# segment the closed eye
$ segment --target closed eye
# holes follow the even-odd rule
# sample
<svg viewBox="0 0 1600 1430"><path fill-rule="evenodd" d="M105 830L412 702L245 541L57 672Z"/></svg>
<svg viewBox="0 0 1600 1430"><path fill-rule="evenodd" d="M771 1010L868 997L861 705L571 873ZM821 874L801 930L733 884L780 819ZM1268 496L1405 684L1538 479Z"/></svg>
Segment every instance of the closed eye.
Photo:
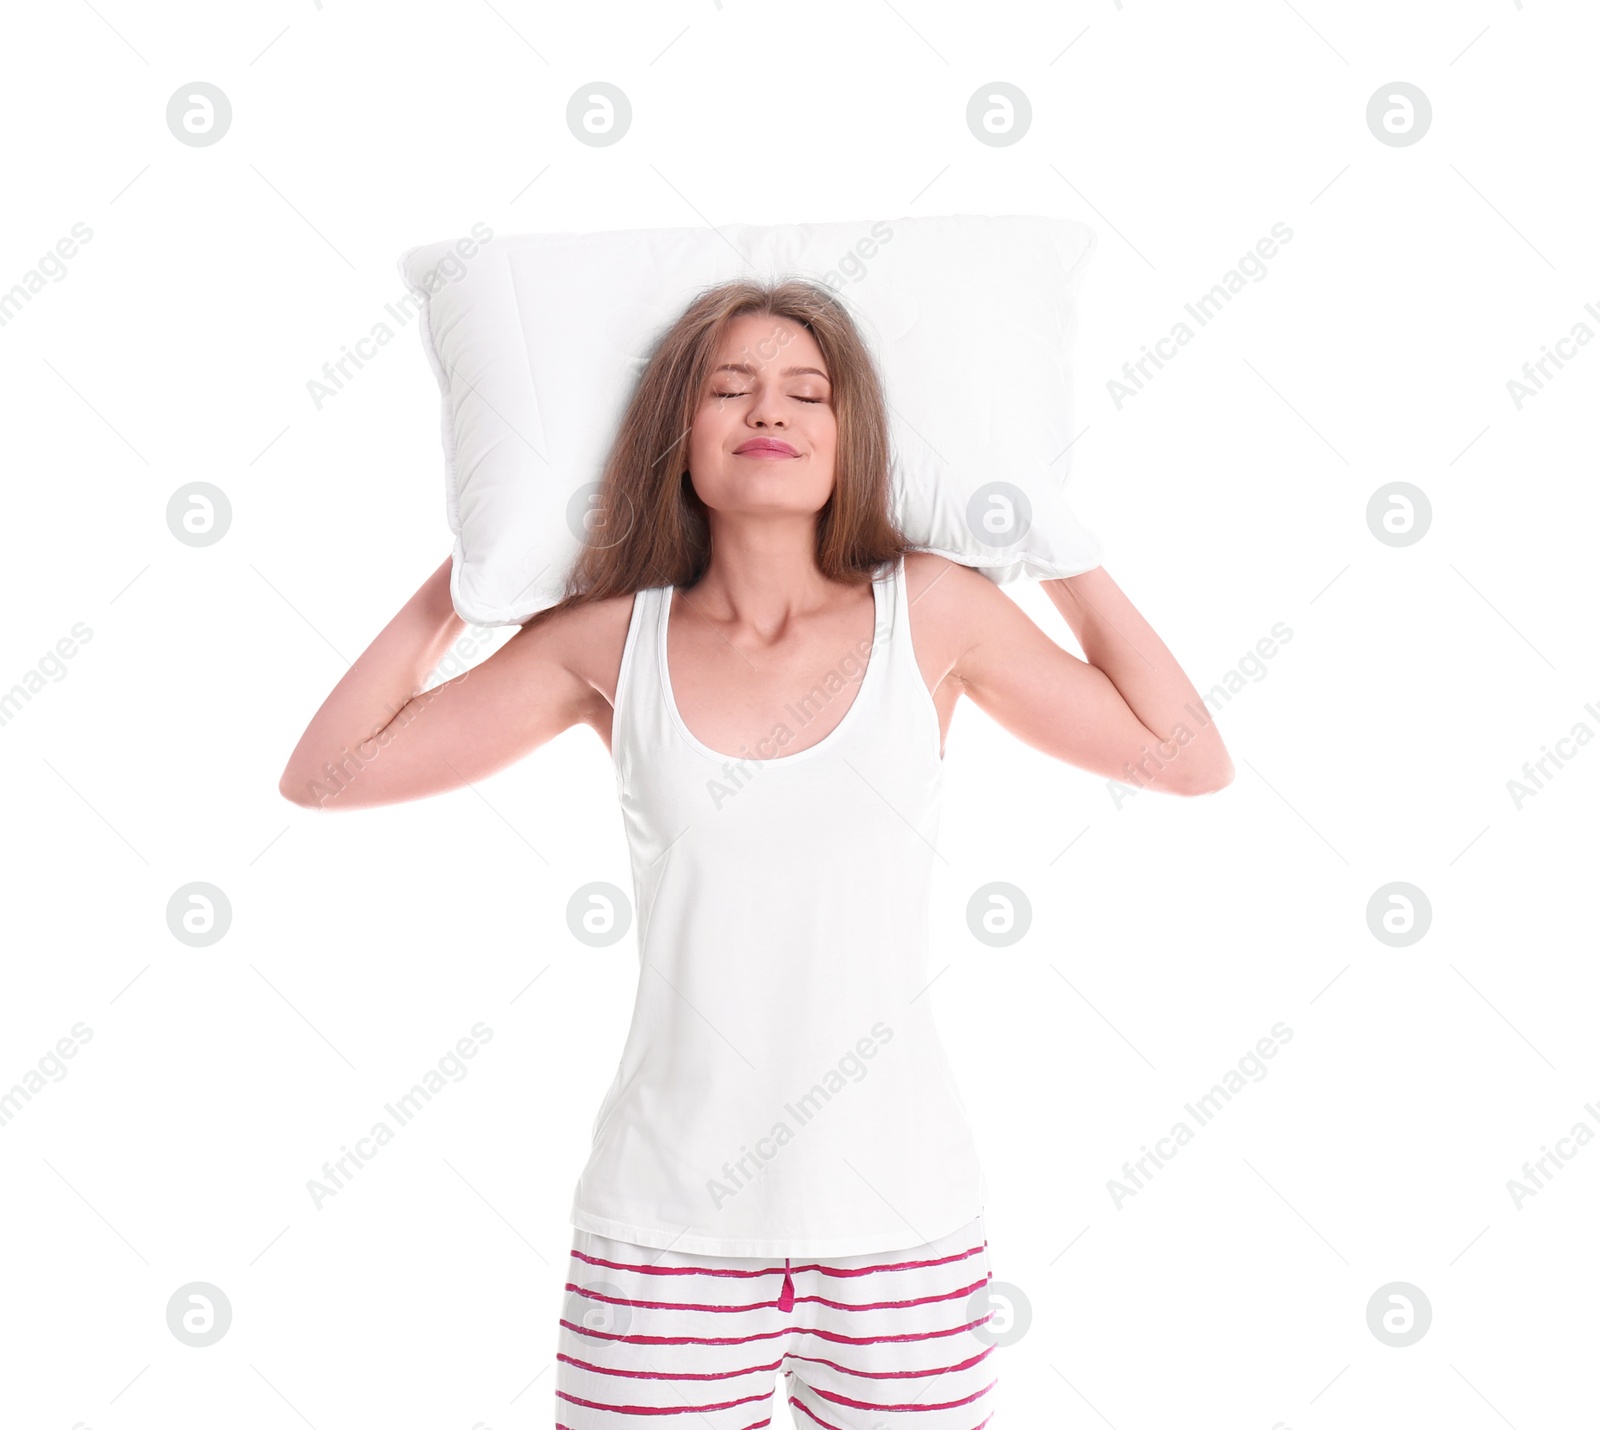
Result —
<svg viewBox="0 0 1600 1430"><path fill-rule="evenodd" d="M733 397L747 395L747 393L735 393L714 391L712 395L721 398ZM795 400L810 403L822 403L824 399L809 398L796 395Z"/></svg>

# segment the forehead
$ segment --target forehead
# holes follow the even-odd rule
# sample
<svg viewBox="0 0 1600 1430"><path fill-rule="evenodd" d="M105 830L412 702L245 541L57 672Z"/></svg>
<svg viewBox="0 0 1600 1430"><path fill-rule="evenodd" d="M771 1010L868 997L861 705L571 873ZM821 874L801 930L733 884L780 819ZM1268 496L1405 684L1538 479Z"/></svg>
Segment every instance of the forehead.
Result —
<svg viewBox="0 0 1600 1430"><path fill-rule="evenodd" d="M827 377L827 364L815 339L803 324L790 319L764 314L743 314L729 323L717 347L717 368L729 367L741 371L771 370L782 376L792 376L807 372Z"/></svg>

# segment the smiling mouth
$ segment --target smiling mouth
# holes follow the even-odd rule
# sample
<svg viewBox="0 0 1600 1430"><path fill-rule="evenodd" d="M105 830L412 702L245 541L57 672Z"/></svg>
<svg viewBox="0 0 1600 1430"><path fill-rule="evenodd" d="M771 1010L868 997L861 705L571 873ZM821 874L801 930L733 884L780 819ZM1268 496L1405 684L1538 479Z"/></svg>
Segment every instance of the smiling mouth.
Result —
<svg viewBox="0 0 1600 1430"><path fill-rule="evenodd" d="M746 443L735 449L735 455L775 456L793 457L798 455L793 448L782 442L763 439Z"/></svg>

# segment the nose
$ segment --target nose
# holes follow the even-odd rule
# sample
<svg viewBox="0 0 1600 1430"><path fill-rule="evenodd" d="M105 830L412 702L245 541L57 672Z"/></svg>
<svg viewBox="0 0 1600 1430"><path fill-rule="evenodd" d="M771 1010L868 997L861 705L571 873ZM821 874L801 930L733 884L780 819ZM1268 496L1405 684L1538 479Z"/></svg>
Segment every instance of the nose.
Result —
<svg viewBox="0 0 1600 1430"><path fill-rule="evenodd" d="M761 389L749 409L747 420L754 426L785 425L781 410L781 402L777 393Z"/></svg>

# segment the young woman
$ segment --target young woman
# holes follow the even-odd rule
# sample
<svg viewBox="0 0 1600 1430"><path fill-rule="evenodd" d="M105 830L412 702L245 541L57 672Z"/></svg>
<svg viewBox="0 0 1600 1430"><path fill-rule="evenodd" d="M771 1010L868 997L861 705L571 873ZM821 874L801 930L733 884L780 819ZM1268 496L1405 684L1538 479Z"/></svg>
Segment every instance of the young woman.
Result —
<svg viewBox="0 0 1600 1430"><path fill-rule="evenodd" d="M893 520L886 407L869 354L845 309L825 288L732 282L700 294L658 344L633 394L602 480L598 517L560 603L538 614L471 674L416 695L463 626L452 608L446 559L333 689L293 751L279 788L308 808L347 809L418 798L486 778L577 723L591 726L611 752L632 862L641 963L633 1020L573 1202L574 1247L559 1340L556 1423L571 1430L606 1430L666 1413L718 1430L763 1426L779 1370L806 1425L967 1430L990 1423L996 1394L987 1311L986 1183L927 1001L928 902L938 828L945 731L963 693L1026 744L1096 774L1179 795L1217 791L1233 778L1228 752L1179 664L1103 568L1042 584L1088 658L1068 654L978 571L912 548ZM375 758L339 764L358 740ZM373 711L399 711L375 733Z"/></svg>

